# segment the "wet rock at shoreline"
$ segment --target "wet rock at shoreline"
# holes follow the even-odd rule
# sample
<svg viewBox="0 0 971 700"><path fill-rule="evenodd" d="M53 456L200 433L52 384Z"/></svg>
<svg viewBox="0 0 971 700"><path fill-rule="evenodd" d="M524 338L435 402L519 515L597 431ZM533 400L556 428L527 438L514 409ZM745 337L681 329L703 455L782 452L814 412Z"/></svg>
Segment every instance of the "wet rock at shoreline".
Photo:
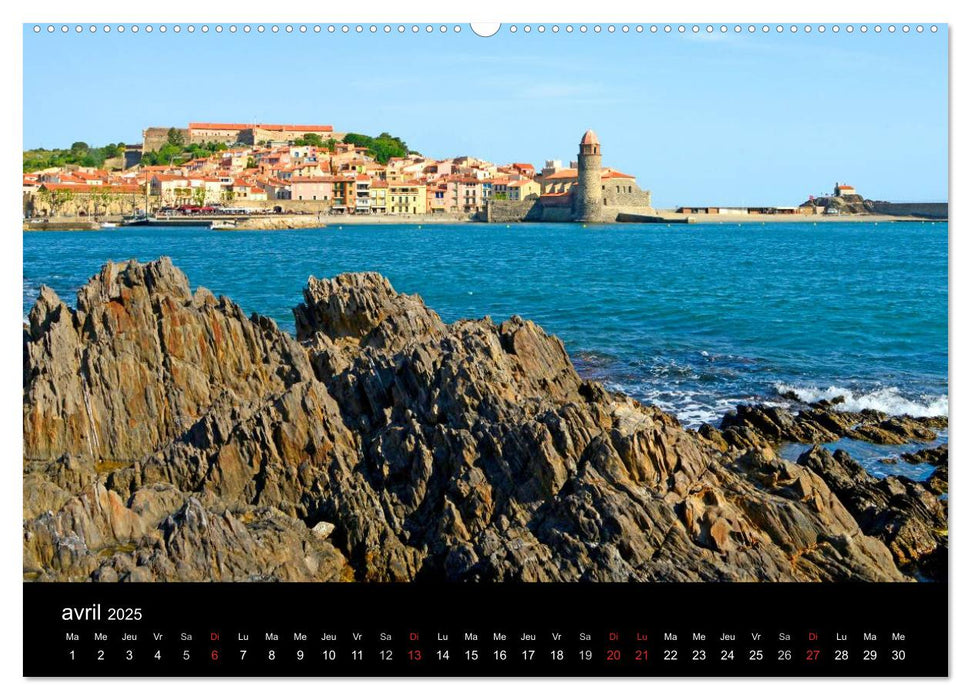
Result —
<svg viewBox="0 0 971 700"><path fill-rule="evenodd" d="M879 539L888 546L898 566L904 571L939 580L946 578L948 520L947 515L947 502L938 498L940 474L934 484L916 482L903 476L874 477L842 450L832 453L821 447L815 446L798 457L798 463L808 467L822 478L848 509L865 533ZM947 489L945 472L943 490Z"/></svg>
<svg viewBox="0 0 971 700"><path fill-rule="evenodd" d="M946 464L936 468L934 471L924 482L929 491L938 495L948 494L948 467Z"/></svg>
<svg viewBox="0 0 971 700"><path fill-rule="evenodd" d="M914 442L929 442L938 438L938 431L947 427L947 417L927 417L893 416L877 411L846 412L831 409L840 402L819 402L793 414L782 407L742 404L722 418L720 428L724 433L733 432L741 436L746 429L773 443L792 442L806 444L820 444L834 442L842 438L854 439L884 445L903 445Z"/></svg>
<svg viewBox="0 0 971 700"><path fill-rule="evenodd" d="M925 463L933 466L946 468L948 464L948 444L943 444L936 447L923 449L917 451L913 453L905 453L901 455L901 459L911 464L920 464Z"/></svg>
<svg viewBox="0 0 971 700"><path fill-rule="evenodd" d="M795 434L813 437L837 432L822 412L811 421L777 412L744 411L719 429L684 430L674 417L579 378L560 341L525 319L443 321L416 296L398 294L386 279L370 272L309 281L296 315L297 339L201 289L192 294L183 274L166 260L108 265L79 292L76 310L45 289L31 313L24 348L24 577L43 580L694 581L905 581L898 564L928 557L925 537L868 535L850 503L820 470L778 458L771 444ZM897 435L904 426L879 428Z"/></svg>

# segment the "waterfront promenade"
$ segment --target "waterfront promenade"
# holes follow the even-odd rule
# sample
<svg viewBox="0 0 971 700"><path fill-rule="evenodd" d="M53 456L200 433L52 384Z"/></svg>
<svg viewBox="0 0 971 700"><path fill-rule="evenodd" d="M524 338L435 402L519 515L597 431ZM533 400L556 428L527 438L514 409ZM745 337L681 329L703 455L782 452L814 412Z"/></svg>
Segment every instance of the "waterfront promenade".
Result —
<svg viewBox="0 0 971 700"><path fill-rule="evenodd" d="M211 220L236 220L236 229L253 230L277 230L318 228L337 225L392 225L409 224L426 225L468 223L479 223L476 218L467 214L436 214L412 215L282 214L212 216L198 219L200 227L208 226ZM820 223L824 224L918 222L946 222L946 220L903 216L877 215L856 215L752 214L744 215L722 214L694 214L686 217L669 210L658 210L654 225L677 224L765 224ZM23 230L92 230L100 228L102 223L122 223L123 216L108 216L94 220L89 217L60 217L24 222ZM183 226L192 217L183 217L179 219ZM641 222L629 222L633 224L647 225Z"/></svg>

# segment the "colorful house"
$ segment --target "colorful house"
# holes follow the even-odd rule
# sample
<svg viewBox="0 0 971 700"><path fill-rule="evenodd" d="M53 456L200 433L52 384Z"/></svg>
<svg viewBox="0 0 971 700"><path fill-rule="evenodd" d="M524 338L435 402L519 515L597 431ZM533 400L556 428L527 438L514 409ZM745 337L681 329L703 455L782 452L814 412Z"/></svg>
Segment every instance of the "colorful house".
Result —
<svg viewBox="0 0 971 700"><path fill-rule="evenodd" d="M292 200L305 201L332 201L334 196L334 185L332 177L291 177L289 181Z"/></svg>
<svg viewBox="0 0 971 700"><path fill-rule="evenodd" d="M388 214L427 214L427 188L426 184L411 181L389 183L389 201Z"/></svg>
<svg viewBox="0 0 971 700"><path fill-rule="evenodd" d="M369 191L371 203L371 212L375 214L384 214L388 213L389 196L389 187L387 181L383 180L371 180Z"/></svg>
<svg viewBox="0 0 971 700"><path fill-rule="evenodd" d="M527 180L515 180L508 183L508 197L510 201L523 201L532 196L538 198L541 192L541 188L539 184L532 180Z"/></svg>

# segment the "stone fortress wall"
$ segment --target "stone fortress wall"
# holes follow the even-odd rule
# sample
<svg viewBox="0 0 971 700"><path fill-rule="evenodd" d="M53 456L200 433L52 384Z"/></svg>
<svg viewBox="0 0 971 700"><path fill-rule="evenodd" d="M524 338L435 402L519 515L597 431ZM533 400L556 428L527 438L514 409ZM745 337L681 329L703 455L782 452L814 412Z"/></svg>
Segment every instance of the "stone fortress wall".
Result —
<svg viewBox="0 0 971 700"><path fill-rule="evenodd" d="M877 201L871 201L872 211L878 214L898 216L911 216L925 218L932 218L947 219L949 207L948 202L928 203L908 203Z"/></svg>
<svg viewBox="0 0 971 700"><path fill-rule="evenodd" d="M633 180L614 178L602 182L602 189L603 207L632 207L637 208L652 207L650 192L642 190Z"/></svg>
<svg viewBox="0 0 971 700"><path fill-rule="evenodd" d="M313 125L304 126L294 125L233 124L191 124L189 128L174 127L183 135L185 143L215 143L256 145L264 141L281 142L301 137L304 131L311 133L318 133L324 141L330 138L341 140L346 134L333 131L333 127ZM156 151L168 142L168 134L171 127L149 127L143 130L143 138L142 153Z"/></svg>
<svg viewBox="0 0 971 700"><path fill-rule="evenodd" d="M545 206L538 200L528 200L526 201L491 201L487 203L485 210L477 215L477 220L492 223L541 222L552 223L567 223L575 221L572 208L568 206ZM601 206L602 215L600 221L588 223L610 223L622 220L624 215L634 217L654 217L657 211L651 206Z"/></svg>
<svg viewBox="0 0 971 700"><path fill-rule="evenodd" d="M142 152L145 153L158 150L168 142L168 133L171 127L147 127L143 132ZM178 128L177 130L181 133L188 144L190 136L188 128Z"/></svg>

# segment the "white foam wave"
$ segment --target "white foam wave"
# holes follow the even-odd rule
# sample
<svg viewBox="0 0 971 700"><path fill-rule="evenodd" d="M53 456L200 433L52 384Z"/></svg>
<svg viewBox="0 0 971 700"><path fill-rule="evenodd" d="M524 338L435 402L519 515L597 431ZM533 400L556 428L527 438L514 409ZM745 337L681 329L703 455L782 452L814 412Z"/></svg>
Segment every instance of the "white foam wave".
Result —
<svg viewBox="0 0 971 700"><path fill-rule="evenodd" d="M833 386L827 388L811 387L800 387L781 383L774 385L779 394L794 394L801 402L810 403L843 397L844 401L832 407L837 411L854 412L870 409L893 415L909 415L915 417L948 416L948 395L922 395L917 399L911 399L903 396L897 387L884 387L868 392L856 392L848 388Z"/></svg>
<svg viewBox="0 0 971 700"><path fill-rule="evenodd" d="M755 396L727 396L719 397L699 390L681 389L658 389L650 385L641 383L628 384L606 381L603 385L610 390L621 392L646 404L655 406L665 412L676 416L683 426L690 428L697 428L706 423L717 425L725 414L734 409L739 404L756 400ZM770 402L760 401L769 406Z"/></svg>

